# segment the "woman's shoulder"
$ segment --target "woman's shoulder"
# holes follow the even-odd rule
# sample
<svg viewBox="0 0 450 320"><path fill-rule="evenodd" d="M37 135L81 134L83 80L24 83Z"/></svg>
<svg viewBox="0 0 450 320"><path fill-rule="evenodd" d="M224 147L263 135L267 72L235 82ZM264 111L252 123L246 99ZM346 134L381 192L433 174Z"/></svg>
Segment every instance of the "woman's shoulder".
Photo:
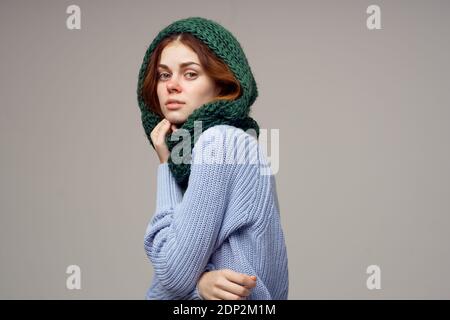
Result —
<svg viewBox="0 0 450 320"><path fill-rule="evenodd" d="M259 158L258 141L254 130L243 131L243 129L230 125L224 124L220 124L208 128L200 133L195 142L192 154L195 163L200 163L197 161L206 161L214 163L219 163L221 162L229 164L238 163L258 164Z"/></svg>

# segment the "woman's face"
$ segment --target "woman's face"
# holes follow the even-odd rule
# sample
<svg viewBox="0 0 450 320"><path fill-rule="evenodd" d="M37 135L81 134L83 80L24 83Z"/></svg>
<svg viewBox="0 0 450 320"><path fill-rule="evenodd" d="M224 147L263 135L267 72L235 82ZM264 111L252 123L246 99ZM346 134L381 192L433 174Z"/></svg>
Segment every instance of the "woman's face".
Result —
<svg viewBox="0 0 450 320"><path fill-rule="evenodd" d="M183 124L191 113L196 109L213 100L217 93L217 89L213 81L203 70L196 53L179 41L174 41L165 47L161 53L160 62L158 66L158 75L157 94L159 99L161 110L166 119L171 123L179 125ZM182 102L179 104L171 104L167 102L172 99Z"/></svg>

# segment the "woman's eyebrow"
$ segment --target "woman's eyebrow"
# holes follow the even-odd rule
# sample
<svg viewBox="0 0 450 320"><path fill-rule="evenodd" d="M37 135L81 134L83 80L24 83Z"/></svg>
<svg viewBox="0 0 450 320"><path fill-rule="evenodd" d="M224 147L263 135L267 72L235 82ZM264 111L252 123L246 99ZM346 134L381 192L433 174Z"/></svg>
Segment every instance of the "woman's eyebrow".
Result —
<svg viewBox="0 0 450 320"><path fill-rule="evenodd" d="M191 61L182 63L179 64L180 68L183 68L187 66L192 64L196 64L196 65L200 66L200 64L194 62L190 62ZM159 64L158 67L166 69L170 69L169 68L168 66L163 64Z"/></svg>

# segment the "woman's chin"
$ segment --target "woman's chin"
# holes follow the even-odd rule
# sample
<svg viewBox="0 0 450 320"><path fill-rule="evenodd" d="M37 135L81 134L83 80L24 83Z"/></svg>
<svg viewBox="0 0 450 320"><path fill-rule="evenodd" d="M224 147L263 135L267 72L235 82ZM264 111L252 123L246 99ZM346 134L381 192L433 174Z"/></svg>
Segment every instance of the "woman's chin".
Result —
<svg viewBox="0 0 450 320"><path fill-rule="evenodd" d="M185 117L181 116L173 115L175 114L171 114L166 116L167 120L172 124L178 125L182 125L186 120Z"/></svg>

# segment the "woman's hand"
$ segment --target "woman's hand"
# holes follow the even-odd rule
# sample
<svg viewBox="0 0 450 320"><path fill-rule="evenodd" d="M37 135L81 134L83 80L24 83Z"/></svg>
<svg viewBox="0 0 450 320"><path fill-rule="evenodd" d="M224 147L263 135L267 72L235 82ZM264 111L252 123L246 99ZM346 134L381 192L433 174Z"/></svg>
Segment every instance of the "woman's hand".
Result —
<svg viewBox="0 0 450 320"><path fill-rule="evenodd" d="M229 269L221 269L205 272L203 273L198 282L198 290L201 297L206 300L241 300L246 299L246 297L250 295L251 291L256 285L256 276L248 276L248 275L239 273Z"/></svg>
<svg viewBox="0 0 450 320"><path fill-rule="evenodd" d="M152 131L150 135L153 144L157 153L160 163L163 163L167 162L170 155L170 153L165 140L166 135L171 131L175 132L177 129L175 125L170 123L167 119L164 119L158 123Z"/></svg>

